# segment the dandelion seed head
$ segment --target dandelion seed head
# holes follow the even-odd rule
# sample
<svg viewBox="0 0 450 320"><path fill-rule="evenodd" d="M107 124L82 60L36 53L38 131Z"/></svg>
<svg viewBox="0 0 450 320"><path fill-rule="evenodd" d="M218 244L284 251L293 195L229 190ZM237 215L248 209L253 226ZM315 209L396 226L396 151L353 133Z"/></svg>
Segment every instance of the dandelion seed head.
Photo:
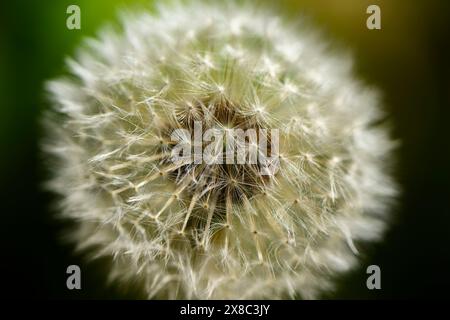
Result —
<svg viewBox="0 0 450 320"><path fill-rule="evenodd" d="M316 298L333 287L333 278L356 265L359 242L378 239L384 229L391 201L396 194L395 184L389 174L389 163L394 145L381 121L378 92L361 83L352 73L350 58L327 52L324 40L309 29L296 30L267 12L236 4L222 5L193 2L189 4L161 5L156 13L123 14L121 31L105 28L97 38L86 41L75 57L67 61L71 76L49 81L48 86L54 109L46 116L50 135L44 149L57 160L49 188L60 195L60 215L76 223L71 238L79 249L91 252L93 258L111 257L110 279L126 283L140 283L146 297L200 299ZM262 175L256 164L232 164L178 163L171 161L174 145L170 135L177 128L193 134L196 120L206 129L279 129L280 168L274 175ZM194 148L188 135L177 133L178 137Z"/></svg>

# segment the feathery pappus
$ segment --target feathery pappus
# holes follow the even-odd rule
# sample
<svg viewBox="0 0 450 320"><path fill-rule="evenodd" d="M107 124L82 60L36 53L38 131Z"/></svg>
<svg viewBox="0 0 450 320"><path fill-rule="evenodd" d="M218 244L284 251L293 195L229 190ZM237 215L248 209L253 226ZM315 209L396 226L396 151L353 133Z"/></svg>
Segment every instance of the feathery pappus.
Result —
<svg viewBox="0 0 450 320"><path fill-rule="evenodd" d="M59 215L73 221L75 226L70 235L71 240L93 257L111 257L110 278L123 283L139 283L147 298L190 299L245 299L316 298L333 287L333 278L356 265L358 241L374 241L382 235L391 203L397 192L389 171L394 143L382 122L383 116L378 93L355 78L350 57L329 50L329 44L309 28L294 27L268 12L237 4L194 3L161 5L157 11L122 14L121 29L106 28L94 39L87 40L74 58L68 60L70 75L47 82L54 108L46 115L48 133L44 148L55 160L48 188L59 195ZM279 167L274 174L262 174L259 163L173 163L173 130L182 129L193 132L196 121L205 129L278 130L278 146L270 152L277 157ZM227 148L227 143L215 144L221 156Z"/></svg>

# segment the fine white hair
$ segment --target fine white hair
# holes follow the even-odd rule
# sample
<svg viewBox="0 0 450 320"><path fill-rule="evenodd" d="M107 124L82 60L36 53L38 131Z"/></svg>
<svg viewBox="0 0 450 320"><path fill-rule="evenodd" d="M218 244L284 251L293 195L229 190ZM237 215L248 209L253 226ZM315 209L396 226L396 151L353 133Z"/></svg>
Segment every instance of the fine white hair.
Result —
<svg viewBox="0 0 450 320"><path fill-rule="evenodd" d="M59 195L60 215L75 223L70 239L93 257L111 257L110 277L123 283L139 283L147 298L226 299L275 299L291 297L316 298L333 287L333 277L355 266L359 241L377 240L382 234L396 189L389 171L394 144L384 124L378 93L354 78L350 56L329 51L330 45L305 25L292 27L270 13L245 5L192 2L188 4L161 5L155 13L123 14L121 30L105 28L96 39L89 39L73 59L67 60L71 75L47 82L54 108L46 116L49 134L44 148L56 160L49 188ZM275 128L279 130L279 171L273 176L262 176L255 166L193 164L181 166L170 162L171 132L179 128L190 128L193 120L202 122L204 127Z"/></svg>

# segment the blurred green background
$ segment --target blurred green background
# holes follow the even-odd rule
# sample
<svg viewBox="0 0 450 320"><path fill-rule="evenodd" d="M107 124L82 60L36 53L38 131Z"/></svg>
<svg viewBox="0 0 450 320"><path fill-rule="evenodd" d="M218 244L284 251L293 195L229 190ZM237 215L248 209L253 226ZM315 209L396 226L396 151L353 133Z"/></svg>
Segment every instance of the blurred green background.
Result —
<svg viewBox="0 0 450 320"><path fill-rule="evenodd" d="M356 73L370 84L379 87L384 94L385 105L394 126L394 136L403 142L398 151L397 179L403 191L397 206L393 223L383 242L368 247L363 256L361 267L340 280L337 292L326 298L449 298L450 242L450 146L449 142L450 74L450 1L372 0L297 0L277 2L278 10L294 21L305 14L329 37L345 48L350 48L354 54ZM100 0L80 1L16 1L1 1L0 8L0 205L1 245L0 258L2 292L6 297L61 298L129 298L136 296L133 290L125 291L118 287L104 285L105 277L102 261L88 264L80 257L72 254L72 248L59 241L65 223L54 219L51 209L52 195L43 192L41 186L46 174L42 164L46 158L39 153L39 140L42 134L39 124L40 115L48 106L43 88L43 82L64 72L64 58L73 53L83 37L95 35L96 30L107 22L114 21L118 8L134 8L138 3L148 7L148 1ZM82 291L70 291L66 289L66 266L77 263L82 269ZM382 273L382 290L369 291L366 287L366 267L371 264L380 265ZM380 5L382 15L382 29L370 31L366 27L366 7L371 4ZM67 30L66 25L66 9L71 3L81 7L81 30ZM265 1L254 1L259 7Z"/></svg>

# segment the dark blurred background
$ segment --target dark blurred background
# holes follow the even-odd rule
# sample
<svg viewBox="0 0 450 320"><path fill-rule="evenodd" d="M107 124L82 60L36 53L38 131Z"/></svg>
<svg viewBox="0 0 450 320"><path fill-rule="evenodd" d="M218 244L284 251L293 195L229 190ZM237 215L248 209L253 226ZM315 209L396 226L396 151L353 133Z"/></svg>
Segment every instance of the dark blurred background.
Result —
<svg viewBox="0 0 450 320"><path fill-rule="evenodd" d="M398 152L397 179L403 191L394 214L393 224L381 243L368 247L362 258L361 267L343 277L339 282L338 291L325 297L338 299L357 298L370 299L449 298L450 276L450 146L449 142L450 74L450 1L372 0L299 0L279 1L279 10L294 20L306 14L329 37L345 48L350 48L355 58L355 72L368 83L377 87L384 93L384 102L394 127L394 136L402 142ZM105 284L106 275L102 261L87 264L80 256L72 254L72 247L61 243L60 238L66 224L55 219L51 209L52 195L41 191L42 182L45 178L45 157L39 154L39 141L42 134L38 120L48 105L43 88L43 82L64 72L64 58L72 54L84 36L94 36L98 27L115 19L117 9L134 7L135 3L148 5L148 1L102 0L69 1L5 0L0 3L0 232L0 281L2 294L10 298L133 298L136 292ZM66 267L76 263L82 268L82 291L70 291L66 289ZM366 9L372 3L381 7L382 30L371 30L366 29ZM371 264L380 265L382 289L369 291L366 287L366 267ZM81 30L67 30L66 25L66 9L72 3L81 7Z"/></svg>

